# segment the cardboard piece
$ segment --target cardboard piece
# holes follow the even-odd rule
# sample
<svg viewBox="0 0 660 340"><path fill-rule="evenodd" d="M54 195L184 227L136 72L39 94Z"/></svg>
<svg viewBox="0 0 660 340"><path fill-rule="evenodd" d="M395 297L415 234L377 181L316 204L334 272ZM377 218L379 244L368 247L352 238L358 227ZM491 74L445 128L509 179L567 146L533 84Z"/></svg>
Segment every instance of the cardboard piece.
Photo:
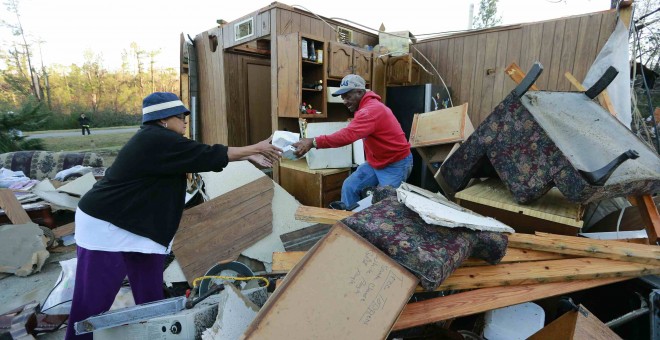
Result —
<svg viewBox="0 0 660 340"><path fill-rule="evenodd" d="M298 266L288 274L283 283L270 298L244 334L242 339L316 339L320 338L333 339L382 339L386 337L401 311L411 296L418 281L414 276L383 253L339 221L324 238L306 255Z"/></svg>
<svg viewBox="0 0 660 340"><path fill-rule="evenodd" d="M618 335L586 309L583 305L579 305L579 311L569 311L543 328L528 338L532 340L543 339L592 339L596 340L601 339L621 339Z"/></svg>
<svg viewBox="0 0 660 340"><path fill-rule="evenodd" d="M306 156L309 169L342 168L352 167L352 144L338 148L324 149L313 149L308 152ZM306 138L313 138L322 135L328 135L338 131L348 126L348 122L329 122L325 123L310 123L306 124L306 129L305 134Z"/></svg>
<svg viewBox="0 0 660 340"><path fill-rule="evenodd" d="M32 192L38 196L42 199L50 203L54 211L64 209L74 211L77 209L79 198L73 197L67 194L58 192L54 185L52 184L50 180L46 179L39 183L35 186Z"/></svg>
<svg viewBox="0 0 660 340"><path fill-rule="evenodd" d="M91 189L96 182L94 175L90 171L84 175L58 188L56 191L70 194L78 197L82 197L85 193Z"/></svg>

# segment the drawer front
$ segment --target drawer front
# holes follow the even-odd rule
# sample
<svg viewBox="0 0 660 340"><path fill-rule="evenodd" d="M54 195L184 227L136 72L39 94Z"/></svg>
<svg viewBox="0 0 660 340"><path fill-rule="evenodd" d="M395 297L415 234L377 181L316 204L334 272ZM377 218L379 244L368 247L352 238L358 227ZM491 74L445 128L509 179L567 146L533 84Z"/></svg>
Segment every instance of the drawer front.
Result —
<svg viewBox="0 0 660 340"><path fill-rule="evenodd" d="M325 176L323 176L322 182L323 188L323 192L326 192L341 188L345 179L348 177L349 171L347 170L344 172L342 172Z"/></svg>

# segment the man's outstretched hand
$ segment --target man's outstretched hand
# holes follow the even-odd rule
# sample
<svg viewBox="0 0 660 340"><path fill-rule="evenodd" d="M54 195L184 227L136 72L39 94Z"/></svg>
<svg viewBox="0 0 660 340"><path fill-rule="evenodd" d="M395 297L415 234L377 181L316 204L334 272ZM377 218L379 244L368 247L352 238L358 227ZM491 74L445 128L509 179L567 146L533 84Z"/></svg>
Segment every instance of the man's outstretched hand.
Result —
<svg viewBox="0 0 660 340"><path fill-rule="evenodd" d="M296 157L301 157L305 155L313 146L313 138L302 138L297 142L291 145L297 150L293 152Z"/></svg>

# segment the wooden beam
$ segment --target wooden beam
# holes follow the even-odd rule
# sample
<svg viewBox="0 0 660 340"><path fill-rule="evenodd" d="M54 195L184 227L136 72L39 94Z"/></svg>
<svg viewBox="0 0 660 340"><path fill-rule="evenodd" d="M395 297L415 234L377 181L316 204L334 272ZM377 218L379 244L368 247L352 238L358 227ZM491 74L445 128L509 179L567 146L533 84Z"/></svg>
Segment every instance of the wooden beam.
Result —
<svg viewBox="0 0 660 340"><path fill-rule="evenodd" d="M660 266L593 258L570 259L504 264L492 266L471 267L459 268L446 279L436 290L439 291L516 285L583 280L614 277L632 277L655 274L660 274Z"/></svg>
<svg viewBox="0 0 660 340"><path fill-rule="evenodd" d="M526 74L520 68L515 62L513 62L505 69L505 73L517 84L521 84L520 83L524 78ZM534 91L539 91L539 88L534 84L529 88Z"/></svg>
<svg viewBox="0 0 660 340"><path fill-rule="evenodd" d="M507 263L541 261L564 259L573 257L567 255L548 252L511 248L508 248L505 255L500 262L500 264ZM308 252L304 251L289 251L287 252L273 252L273 259L272 268L273 272L286 273L292 270L295 266L304 256ZM480 266L491 265L483 260L475 258L469 258L460 265L464 267Z"/></svg>
<svg viewBox="0 0 660 340"><path fill-rule="evenodd" d="M295 218L298 220L314 223L333 224L342 219L352 215L354 213L350 211L338 210L300 205L295 214Z"/></svg>
<svg viewBox="0 0 660 340"><path fill-rule="evenodd" d="M626 278L609 278L605 279L586 280L571 282L563 282L488 288L484 288L407 304L404 308L399 318L393 327L393 331L405 329L453 318L476 314L490 310L544 298L560 295L627 280Z"/></svg>
<svg viewBox="0 0 660 340"><path fill-rule="evenodd" d="M592 257L622 261L656 265L660 265L660 247L653 245L634 244L611 240L603 240L557 235L537 232L537 235L533 235L516 233L508 236L509 247L581 256Z"/></svg>
<svg viewBox="0 0 660 340"><path fill-rule="evenodd" d="M601 106L607 110L611 114L616 117L617 114L614 108L607 90L603 90L597 97L598 100ZM586 91L587 89L569 72L565 72L565 76L570 83L579 91Z"/></svg>
<svg viewBox="0 0 660 340"><path fill-rule="evenodd" d="M648 237L650 244L654 245L658 243L658 238L660 234L660 215L656 206L654 203L653 198L649 195L643 195L634 197L638 209L643 220L645 224Z"/></svg>
<svg viewBox="0 0 660 340"><path fill-rule="evenodd" d="M4 211L6 215L13 224L22 224L31 223L32 221L12 191L8 189L0 189L0 206Z"/></svg>

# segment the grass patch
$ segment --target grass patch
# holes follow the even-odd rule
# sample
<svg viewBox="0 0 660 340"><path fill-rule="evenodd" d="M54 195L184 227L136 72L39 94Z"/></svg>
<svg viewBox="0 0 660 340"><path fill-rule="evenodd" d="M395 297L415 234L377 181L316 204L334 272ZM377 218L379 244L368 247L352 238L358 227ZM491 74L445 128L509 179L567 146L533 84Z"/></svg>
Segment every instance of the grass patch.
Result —
<svg viewBox="0 0 660 340"><path fill-rule="evenodd" d="M82 129L78 128L76 129L70 129L54 130L50 130L28 131L24 131L22 132L26 135L34 134L47 133L68 132L76 132L80 133ZM132 128L136 128L136 129L140 127L139 125L134 125L136 126L122 126L108 127L98 128L92 127L89 129L93 132L95 130L110 130L115 129Z"/></svg>
<svg viewBox="0 0 660 340"><path fill-rule="evenodd" d="M41 138L47 151L94 151L100 149L120 149L136 132L129 132L131 133L109 134L86 135L84 136L80 135L65 137L57 137Z"/></svg>

